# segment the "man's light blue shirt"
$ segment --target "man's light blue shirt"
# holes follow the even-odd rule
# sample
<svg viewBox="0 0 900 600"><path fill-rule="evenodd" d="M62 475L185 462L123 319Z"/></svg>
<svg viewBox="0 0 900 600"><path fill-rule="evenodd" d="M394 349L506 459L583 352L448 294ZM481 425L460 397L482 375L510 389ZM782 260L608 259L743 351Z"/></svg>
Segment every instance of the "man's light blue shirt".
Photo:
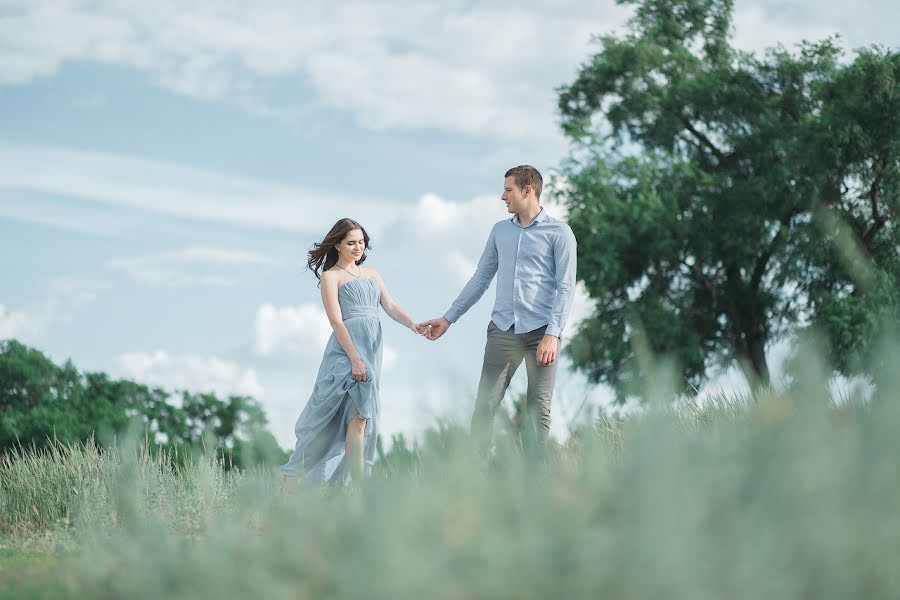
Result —
<svg viewBox="0 0 900 600"><path fill-rule="evenodd" d="M492 315L493 324L505 331L515 324L514 334L526 333L547 325L546 334L559 337L564 327L572 303L576 276L576 241L569 225L549 215L544 208L526 228L521 225L517 216L498 222L493 228L474 274L444 316L452 324L481 298L496 273L497 277L497 293Z"/></svg>

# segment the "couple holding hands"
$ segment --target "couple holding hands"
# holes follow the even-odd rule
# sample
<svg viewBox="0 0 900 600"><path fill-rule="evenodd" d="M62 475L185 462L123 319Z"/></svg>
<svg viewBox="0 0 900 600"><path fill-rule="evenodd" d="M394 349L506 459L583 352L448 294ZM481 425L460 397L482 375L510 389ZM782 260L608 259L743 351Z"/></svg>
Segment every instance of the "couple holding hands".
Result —
<svg viewBox="0 0 900 600"><path fill-rule="evenodd" d="M296 446L288 462L279 469L286 479L299 477L316 482L324 481L326 461L343 454L327 483L341 483L351 476L357 481L370 473L374 462L380 408L379 387L382 357L382 335L378 305L394 320L435 341L482 296L496 275L497 281L496 299L488 329L482 371L471 426L472 435L483 445L489 443L494 415L515 372L524 358L528 377L526 407L529 423L542 444L549 438L550 406L558 365L559 341L573 300L576 273L576 241L569 225L548 215L539 203L543 180L535 167L524 165L510 169L505 175L502 199L513 216L494 224L476 271L444 316L418 324L393 300L377 270L362 267L370 239L362 225L350 219L341 219L309 253L308 266L320 281L323 304L334 332L327 344L310 399L295 424Z"/></svg>

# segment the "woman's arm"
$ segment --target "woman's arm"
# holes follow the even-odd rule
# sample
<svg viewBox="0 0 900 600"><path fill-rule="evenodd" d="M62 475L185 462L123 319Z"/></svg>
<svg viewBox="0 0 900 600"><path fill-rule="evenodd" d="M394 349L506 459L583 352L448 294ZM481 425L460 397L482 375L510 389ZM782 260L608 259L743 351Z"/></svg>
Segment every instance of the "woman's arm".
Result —
<svg viewBox="0 0 900 600"><path fill-rule="evenodd" d="M327 272L322 274L321 281L321 291L322 299L325 310L338 342L350 359L353 379L357 381L366 381L366 365L361 359L353 343L349 333L343 321L342 314L338 298L338 277Z"/></svg>
<svg viewBox="0 0 900 600"><path fill-rule="evenodd" d="M415 333L422 335L427 331L427 328L421 327L397 304L388 291L380 274L372 269L375 278L380 288L381 296L381 305L385 311L392 319L410 329Z"/></svg>

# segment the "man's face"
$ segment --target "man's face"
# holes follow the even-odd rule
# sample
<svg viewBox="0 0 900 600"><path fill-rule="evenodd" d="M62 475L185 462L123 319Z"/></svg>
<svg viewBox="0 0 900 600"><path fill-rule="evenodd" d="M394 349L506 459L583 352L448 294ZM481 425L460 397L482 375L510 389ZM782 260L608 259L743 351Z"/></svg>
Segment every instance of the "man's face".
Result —
<svg viewBox="0 0 900 600"><path fill-rule="evenodd" d="M505 202L509 213L516 213L526 209L526 201L525 190L518 188L513 177L511 176L504 179L504 190L501 199Z"/></svg>

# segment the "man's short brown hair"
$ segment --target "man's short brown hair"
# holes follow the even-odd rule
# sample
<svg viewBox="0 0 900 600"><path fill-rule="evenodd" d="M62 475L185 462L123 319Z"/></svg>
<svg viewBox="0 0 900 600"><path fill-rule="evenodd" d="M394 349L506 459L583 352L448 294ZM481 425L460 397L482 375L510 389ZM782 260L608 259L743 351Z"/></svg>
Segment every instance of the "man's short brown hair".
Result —
<svg viewBox="0 0 900 600"><path fill-rule="evenodd" d="M537 169L530 165L521 165L510 169L506 172L505 177L513 177L515 184L520 190L524 191L526 186L531 186L534 191L536 197L540 198L543 183L541 175Z"/></svg>

